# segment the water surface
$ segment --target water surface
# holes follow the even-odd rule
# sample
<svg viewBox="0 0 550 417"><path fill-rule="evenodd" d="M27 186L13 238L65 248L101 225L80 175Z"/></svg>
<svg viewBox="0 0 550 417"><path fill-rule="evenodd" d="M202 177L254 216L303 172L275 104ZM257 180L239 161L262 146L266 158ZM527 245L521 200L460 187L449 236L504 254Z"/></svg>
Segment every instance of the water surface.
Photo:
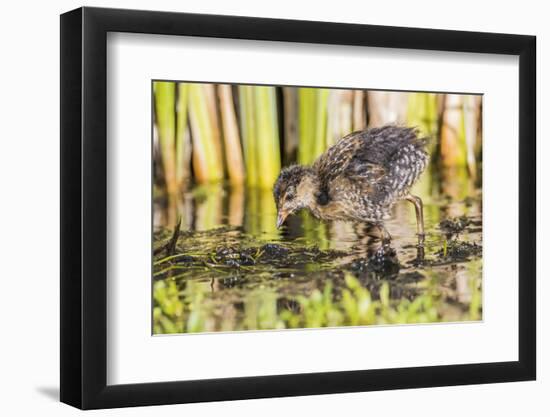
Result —
<svg viewBox="0 0 550 417"><path fill-rule="evenodd" d="M197 187L185 193L175 202L156 196L154 210L154 234L153 299L154 333L200 332L400 323L481 320L482 234L481 195L478 189L465 192L449 190L437 197L423 197L426 237L423 253L417 246L415 208L406 201L397 203L386 226L393 239L385 246L377 237L377 229L364 224L317 221L306 212L290 217L282 230L276 230L276 211L271 191L228 187L219 185ZM180 233L170 248L174 228L181 217Z"/></svg>

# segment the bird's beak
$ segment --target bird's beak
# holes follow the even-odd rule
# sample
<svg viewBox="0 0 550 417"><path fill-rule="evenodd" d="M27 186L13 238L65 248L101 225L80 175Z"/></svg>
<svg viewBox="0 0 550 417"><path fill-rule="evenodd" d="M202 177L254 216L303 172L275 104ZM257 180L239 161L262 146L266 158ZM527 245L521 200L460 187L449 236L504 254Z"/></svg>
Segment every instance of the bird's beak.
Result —
<svg viewBox="0 0 550 417"><path fill-rule="evenodd" d="M283 224L288 216L289 213L285 211L282 210L278 212L277 222L276 227L279 229Z"/></svg>

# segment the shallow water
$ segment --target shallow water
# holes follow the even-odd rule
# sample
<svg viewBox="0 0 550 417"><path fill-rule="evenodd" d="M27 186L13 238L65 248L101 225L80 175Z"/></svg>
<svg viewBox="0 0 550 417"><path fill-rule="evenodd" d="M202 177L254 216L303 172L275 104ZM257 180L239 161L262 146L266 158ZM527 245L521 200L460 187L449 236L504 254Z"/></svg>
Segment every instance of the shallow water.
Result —
<svg viewBox="0 0 550 417"><path fill-rule="evenodd" d="M195 188L173 203L156 198L154 213L154 264L153 269L154 333L173 333L201 331L221 331L363 324L477 320L481 318L482 237L481 194L477 191L453 197L423 198L426 235L424 254L417 248L415 208L406 201L397 203L385 225L392 237L391 243L383 245L377 237L377 229L365 225L341 222L321 223L305 212L292 216L281 230L276 230L276 211L271 192L213 185ZM181 231L172 249L169 244L178 218L181 218ZM372 307L368 314L360 309L369 303Z"/></svg>

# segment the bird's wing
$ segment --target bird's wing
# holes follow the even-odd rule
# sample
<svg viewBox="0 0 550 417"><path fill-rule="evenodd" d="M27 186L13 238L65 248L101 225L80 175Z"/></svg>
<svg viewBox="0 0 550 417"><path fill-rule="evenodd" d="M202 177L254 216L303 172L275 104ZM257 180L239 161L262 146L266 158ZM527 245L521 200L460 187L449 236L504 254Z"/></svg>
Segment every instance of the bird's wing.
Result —
<svg viewBox="0 0 550 417"><path fill-rule="evenodd" d="M321 182L328 183L335 178L341 175L346 169L350 161L361 146L361 139L357 133L351 133L340 140L330 148L316 160L313 166Z"/></svg>
<svg viewBox="0 0 550 417"><path fill-rule="evenodd" d="M322 205L330 201L330 194L331 184L334 180L344 178L356 184L367 193L370 190L382 179L386 172L386 168L382 164L377 161L372 159L372 155L365 137L361 132L354 132L343 138L329 149L315 162L314 167L316 171L320 182L319 187L318 203Z"/></svg>
<svg viewBox="0 0 550 417"><path fill-rule="evenodd" d="M344 176L348 178L351 181L365 184L369 188L371 188L379 182L384 177L387 172L385 167L379 164L367 161L355 160L352 159L344 172Z"/></svg>

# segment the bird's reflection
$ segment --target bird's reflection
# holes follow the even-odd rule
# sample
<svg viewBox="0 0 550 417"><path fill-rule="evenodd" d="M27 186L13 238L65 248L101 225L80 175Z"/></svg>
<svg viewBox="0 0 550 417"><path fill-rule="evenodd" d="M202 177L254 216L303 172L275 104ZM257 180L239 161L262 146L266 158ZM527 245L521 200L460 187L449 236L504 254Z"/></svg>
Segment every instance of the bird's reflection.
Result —
<svg viewBox="0 0 550 417"><path fill-rule="evenodd" d="M362 234L363 238L361 239L367 250L365 255L369 259L381 260L386 259L398 265L399 261L397 254L397 250L394 248L392 236L383 224L372 224L368 223L364 225ZM418 243L416 246L416 257L413 262L418 263L423 263L425 256L424 244L423 237L419 237Z"/></svg>

